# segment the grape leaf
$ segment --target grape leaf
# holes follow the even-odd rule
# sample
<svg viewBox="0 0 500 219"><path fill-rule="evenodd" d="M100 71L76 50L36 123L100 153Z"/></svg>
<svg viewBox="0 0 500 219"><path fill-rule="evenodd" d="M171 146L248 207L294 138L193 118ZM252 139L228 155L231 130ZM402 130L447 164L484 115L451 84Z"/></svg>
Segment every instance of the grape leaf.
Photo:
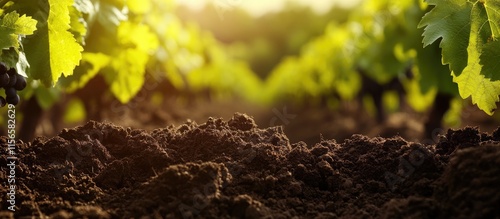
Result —
<svg viewBox="0 0 500 219"><path fill-rule="evenodd" d="M120 102L126 103L138 93L144 82L144 78L146 66L153 51L159 44L158 40L156 37L147 26L126 21L120 24L117 30L117 39L118 46L114 48L110 57L113 57L110 62L108 67L103 69L103 74L107 82L110 86L111 91Z"/></svg>
<svg viewBox="0 0 500 219"><path fill-rule="evenodd" d="M82 59L80 65L75 69L74 74L67 77L62 76L58 82L58 84L66 89L66 91L70 93L82 88L102 69L110 63L110 57L104 54L100 53L94 53L84 52L82 55Z"/></svg>
<svg viewBox="0 0 500 219"><path fill-rule="evenodd" d="M421 78L419 81L421 92L426 93L435 87L440 93L444 93L455 96L459 93L458 92L457 84L453 83L451 73L448 67L442 64L440 60L440 50L438 45L433 44L426 47L425 48L421 47L417 49L418 55L416 58L416 64L418 68Z"/></svg>
<svg viewBox="0 0 500 219"><path fill-rule="evenodd" d="M491 29L493 36L493 38L498 39L499 36L500 38L500 22L499 24L500 18L500 2L498 1L486 1L482 0L483 3L480 2L484 7L486 11L488 24Z"/></svg>
<svg viewBox="0 0 500 219"><path fill-rule="evenodd" d="M492 81L479 73L483 67L478 61L481 55L481 51L477 49L485 44L481 38L483 36L476 33L484 33L485 22L483 20L475 19L471 19L471 31L469 43L467 51L469 56L467 66L461 75L454 77L454 81L458 84L461 97L465 99L471 96L473 103L479 105L477 106L491 116L496 108L496 104L499 100L500 88L500 81ZM473 7L471 13L471 17L478 17L483 16L486 12L480 4Z"/></svg>
<svg viewBox="0 0 500 219"><path fill-rule="evenodd" d="M74 69L79 63L83 49L81 45L77 43L75 38L70 31L70 8L73 4L73 0L49 0L47 1L40 0L36 1L31 1L25 4L30 6L29 10L33 13L33 17L38 20L37 31L33 36L27 38L24 44L26 53L28 60L31 65L31 76L35 79L39 79L45 86L51 86L58 80L61 75L70 76Z"/></svg>
<svg viewBox="0 0 500 219"><path fill-rule="evenodd" d="M13 48L15 47L12 47L7 50L3 50L2 53L1 59L7 66L11 68L14 67L17 71L18 74L24 77L28 77L27 73L29 70L30 66L23 51L15 51L17 50Z"/></svg>
<svg viewBox="0 0 500 219"><path fill-rule="evenodd" d="M85 43L85 38L87 34L87 23L83 18L83 14L76 6L74 7L70 7L70 30L77 40L78 44L84 45Z"/></svg>
<svg viewBox="0 0 500 219"><path fill-rule="evenodd" d="M13 46L16 50L20 47L19 40L19 35L32 35L36 28L37 21L25 15L20 16L17 12L10 12L3 17L0 21L0 49L7 49Z"/></svg>
<svg viewBox="0 0 500 219"><path fill-rule="evenodd" d="M498 63L500 44L498 42L500 34L500 3L497 1L488 1L480 0L474 1L452 0L443 1L435 0L426 1L431 5L436 5L433 9L422 18L419 28L425 26L423 43L425 47L441 37L442 59L443 64L449 64L450 70L452 69L453 81L458 84L460 96L465 99L471 97L473 103L488 114L492 115L499 100L500 90L500 67Z"/></svg>
<svg viewBox="0 0 500 219"><path fill-rule="evenodd" d="M490 78L492 80L500 80L500 40L495 40L497 41L493 41L486 43L483 49L483 53L480 56L480 64L483 65L482 72L486 78Z"/></svg>
<svg viewBox="0 0 500 219"><path fill-rule="evenodd" d="M450 69L457 75L459 75L467 65L467 60L468 56L467 52L467 48L469 40L470 31L471 9L472 5L469 1L457 0L427 0L426 2L430 5L436 5L429 13L425 14L418 26L420 28L425 26L423 37L423 43L425 47L431 44L440 38L441 38L440 46L442 49L442 64L449 64Z"/></svg>
<svg viewBox="0 0 500 219"><path fill-rule="evenodd" d="M134 49L124 49L117 53L113 58L108 68L103 69L103 75L110 86L110 90L119 101L123 103L129 102L131 98L137 94L144 83L145 66L148 60L148 56L144 54L140 54L141 51Z"/></svg>

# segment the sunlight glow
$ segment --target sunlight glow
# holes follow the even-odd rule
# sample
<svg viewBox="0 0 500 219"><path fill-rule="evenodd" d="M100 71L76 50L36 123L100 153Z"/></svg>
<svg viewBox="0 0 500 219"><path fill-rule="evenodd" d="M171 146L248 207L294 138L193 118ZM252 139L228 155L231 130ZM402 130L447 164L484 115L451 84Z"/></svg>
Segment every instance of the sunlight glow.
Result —
<svg viewBox="0 0 500 219"><path fill-rule="evenodd" d="M240 7L248 11L254 15L259 16L268 12L277 11L281 9L288 2L296 2L300 4L309 6L318 13L324 13L328 11L331 7L335 5L343 7L352 7L358 4L362 0L271 0L273 1L267 0L176 0L177 4L185 5L191 8L196 9L201 9L206 3L211 2L215 5L223 10L230 10L231 8Z"/></svg>

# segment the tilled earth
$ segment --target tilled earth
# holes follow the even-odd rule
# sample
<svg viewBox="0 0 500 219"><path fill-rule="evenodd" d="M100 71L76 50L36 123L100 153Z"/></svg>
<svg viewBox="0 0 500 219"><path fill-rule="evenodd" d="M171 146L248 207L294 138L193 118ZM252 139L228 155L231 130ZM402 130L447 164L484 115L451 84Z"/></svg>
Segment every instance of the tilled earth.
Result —
<svg viewBox="0 0 500 219"><path fill-rule="evenodd" d="M54 138L39 137L30 143L17 142L16 195L16 210L14 214L6 209L9 205L2 197L0 218L252 218L500 218L500 128L491 134L481 133L476 128L453 129L429 144L409 142L400 137L384 138L370 138L357 134L342 142L325 139L314 145L290 142L281 127L259 128L251 117L237 113L228 121L211 118L204 124L189 122L177 127L171 126L150 131L120 127L107 123L90 122L82 126L64 130ZM9 192L7 187L8 159L2 155L0 162L3 197ZM0 142L6 147L8 138L2 136Z"/></svg>

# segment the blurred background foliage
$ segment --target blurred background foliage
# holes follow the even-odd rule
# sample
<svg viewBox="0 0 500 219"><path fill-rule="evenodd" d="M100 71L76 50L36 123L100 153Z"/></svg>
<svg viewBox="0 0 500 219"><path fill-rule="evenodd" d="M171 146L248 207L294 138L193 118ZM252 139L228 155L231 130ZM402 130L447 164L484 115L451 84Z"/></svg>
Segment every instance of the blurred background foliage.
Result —
<svg viewBox="0 0 500 219"><path fill-rule="evenodd" d="M334 7L324 14L319 14L315 12L308 6L288 1L282 10L275 12L270 12L261 16L256 17L243 9L236 7L225 11L222 18L215 4L208 4L200 10L194 10L182 5L177 8L175 12L181 19L184 23L196 23L202 29L211 32L217 40L227 46L228 53L240 59L246 60L249 64L252 70L263 79L273 70L284 57L299 54L303 45L313 38L323 34L326 26L331 22L338 23L343 23L347 21L350 10L345 8Z"/></svg>
<svg viewBox="0 0 500 219"><path fill-rule="evenodd" d="M76 0L71 23L71 32L84 49L80 63L71 75L62 76L53 87L47 88L35 80L30 80L30 86L21 94L25 103L21 106L25 111L38 109L58 114L51 117L53 123L74 123L88 119L103 120L102 111L120 112L123 106L130 106L137 103L161 106L169 96L175 96L179 103L201 98L210 100L225 99L243 100L253 104L270 105L286 102L298 105L322 107L335 110L345 103L359 102L362 109L381 120L381 112L397 112L406 103L416 112L423 112L432 107L436 96L443 94L454 102L444 110L451 109L444 119L448 124L459 125L462 102L458 97L456 86L452 81L448 67L442 66L437 43L424 49L421 42L422 29L416 27L428 8L422 0L365 0L348 8L335 5L319 13L308 5L286 0L280 9L256 15L239 6L253 3L234 0L214 0L196 9L172 0ZM41 120L29 118L33 124Z"/></svg>

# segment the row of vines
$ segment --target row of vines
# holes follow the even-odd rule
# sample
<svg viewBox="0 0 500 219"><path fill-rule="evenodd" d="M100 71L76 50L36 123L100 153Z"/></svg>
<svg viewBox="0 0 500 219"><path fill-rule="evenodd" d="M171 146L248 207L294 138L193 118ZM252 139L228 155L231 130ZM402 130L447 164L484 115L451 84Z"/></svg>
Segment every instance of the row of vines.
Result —
<svg viewBox="0 0 500 219"><path fill-rule="evenodd" d="M466 99L470 97L473 103L486 113L492 115L499 100L500 88L498 59L499 55L498 32L500 25L500 6L497 1L433 0L424 1L416 0L404 0L400 1L384 0L382 1L366 1L354 10L347 22L340 24L333 22L327 27L324 34L305 45L301 54L297 57L290 57L284 60L272 73L266 85L269 89L269 96L278 99L288 98L318 102L327 97L335 104L339 100L351 100L359 96L367 86L365 78L377 82L382 88L396 80L402 84L408 104L417 111L423 111L433 106L436 115L430 115L428 133L438 126L446 111L453 105L460 107L459 97ZM435 105L445 105L443 110Z"/></svg>
<svg viewBox="0 0 500 219"><path fill-rule="evenodd" d="M176 6L172 0L127 1L115 0L38 0L29 2L7 1L0 1L0 45L1 49L0 60L9 68L15 68L20 74L28 79L28 87L19 94L22 100L34 100L26 106L21 119L36 114L35 109L49 110L62 100L62 96L76 92L87 86L96 86L88 83L96 77L101 77L105 80L106 91L122 104L126 104L134 98L145 84L167 81L178 90L189 90L196 92L207 88L214 88L219 96L226 96L236 94L250 100L255 98L256 91L260 90L261 82L243 61L236 60L227 55L225 48L208 33L200 30L195 24L184 24L173 12ZM75 98L76 103L87 104L85 96L83 102ZM85 94L99 96L103 93L95 93ZM86 89L99 90L98 86ZM30 129L24 131L33 132L33 123ZM38 118L28 118L36 123ZM67 108L73 112L76 108ZM147 82L147 78L155 80Z"/></svg>

